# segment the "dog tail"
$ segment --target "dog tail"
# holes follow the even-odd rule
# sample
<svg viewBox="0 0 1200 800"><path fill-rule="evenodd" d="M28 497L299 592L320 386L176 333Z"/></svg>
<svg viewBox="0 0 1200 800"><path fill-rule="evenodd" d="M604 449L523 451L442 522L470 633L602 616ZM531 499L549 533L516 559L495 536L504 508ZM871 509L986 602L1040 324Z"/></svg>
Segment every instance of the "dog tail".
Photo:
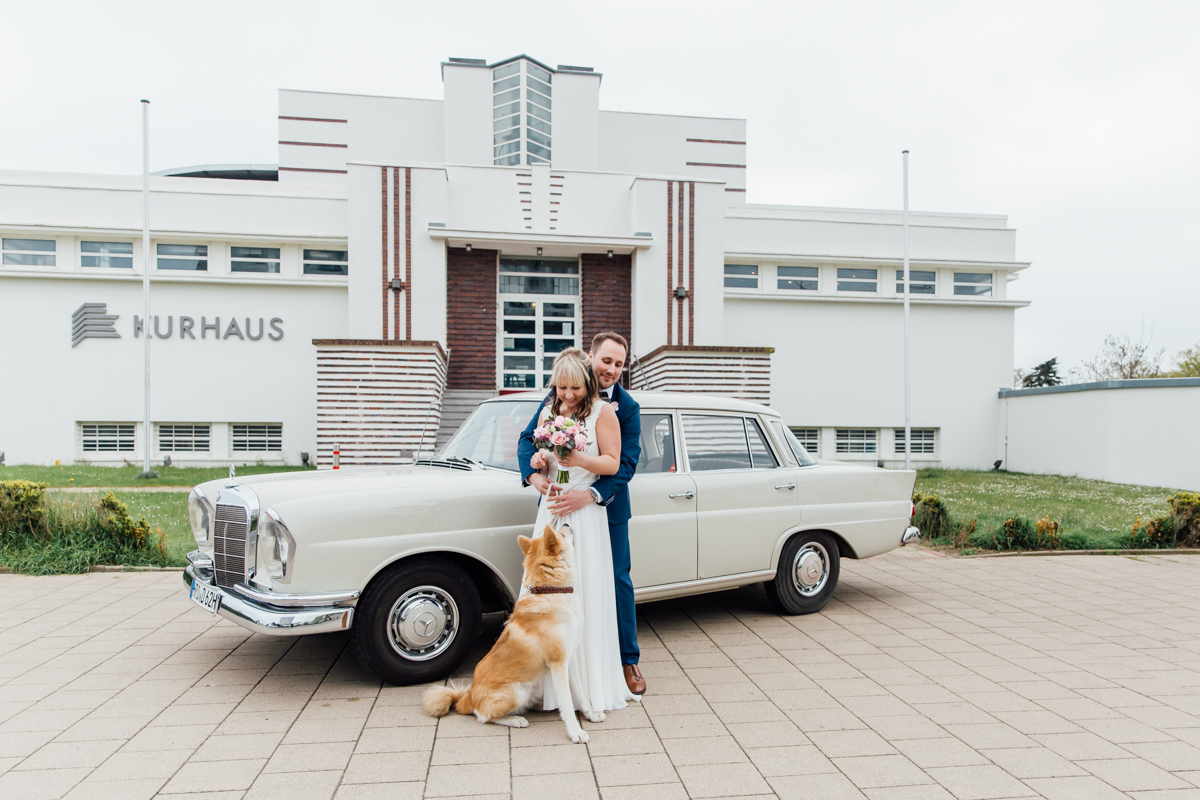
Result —
<svg viewBox="0 0 1200 800"><path fill-rule="evenodd" d="M448 685L431 687L425 692L423 700L426 711L432 717L442 717L457 706L458 713L470 713L472 709L463 707L470 704L468 698L471 685L463 686L458 685L451 681Z"/></svg>

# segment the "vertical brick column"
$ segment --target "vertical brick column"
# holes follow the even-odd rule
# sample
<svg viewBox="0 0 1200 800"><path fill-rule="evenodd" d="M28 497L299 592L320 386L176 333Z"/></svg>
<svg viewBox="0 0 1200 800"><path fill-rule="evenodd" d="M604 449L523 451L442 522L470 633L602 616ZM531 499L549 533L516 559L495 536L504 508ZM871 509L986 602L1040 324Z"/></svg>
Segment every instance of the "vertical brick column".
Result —
<svg viewBox="0 0 1200 800"><path fill-rule="evenodd" d="M585 351L589 348L592 339L598 332L612 330L630 339L631 333L631 303L632 255L616 255L610 260L606 254L583 254L581 258L582 346Z"/></svg>
<svg viewBox="0 0 1200 800"><path fill-rule="evenodd" d="M495 390L497 383L497 251L474 249L468 254L464 248L447 248L447 341L450 352L447 388L453 390Z"/></svg>

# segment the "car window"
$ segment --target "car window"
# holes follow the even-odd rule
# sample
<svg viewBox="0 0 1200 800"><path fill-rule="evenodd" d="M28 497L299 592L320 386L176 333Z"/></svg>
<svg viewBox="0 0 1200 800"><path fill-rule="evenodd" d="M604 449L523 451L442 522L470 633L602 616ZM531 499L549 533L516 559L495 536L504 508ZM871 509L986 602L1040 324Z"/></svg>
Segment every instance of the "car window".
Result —
<svg viewBox="0 0 1200 800"><path fill-rule="evenodd" d="M642 413L641 418L641 453L636 469L636 474L649 473L673 472L677 470L675 440L673 429L673 420L671 414L653 413Z"/></svg>
<svg viewBox="0 0 1200 800"><path fill-rule="evenodd" d="M750 469L752 464L744 423L741 417L684 414L682 421L689 466L692 471L739 469Z"/></svg>
<svg viewBox="0 0 1200 800"><path fill-rule="evenodd" d="M777 433L791 450L795 456L799 466L811 466L817 463L798 440L789 428L784 427L779 421L773 421L772 423Z"/></svg>
<svg viewBox="0 0 1200 800"><path fill-rule="evenodd" d="M751 418L745 419L747 437L749 441L753 468L758 469L770 469L779 467L778 462L773 454L757 421Z"/></svg>
<svg viewBox="0 0 1200 800"><path fill-rule="evenodd" d="M516 401L482 403L468 418L453 436L435 455L435 459L468 458L490 467L518 471L517 454L518 439L539 406L539 402Z"/></svg>
<svg viewBox="0 0 1200 800"><path fill-rule="evenodd" d="M781 452L787 462L791 465L796 465L797 461L796 457L785 438L781 421L772 418L769 423L776 436L777 441L782 442Z"/></svg>

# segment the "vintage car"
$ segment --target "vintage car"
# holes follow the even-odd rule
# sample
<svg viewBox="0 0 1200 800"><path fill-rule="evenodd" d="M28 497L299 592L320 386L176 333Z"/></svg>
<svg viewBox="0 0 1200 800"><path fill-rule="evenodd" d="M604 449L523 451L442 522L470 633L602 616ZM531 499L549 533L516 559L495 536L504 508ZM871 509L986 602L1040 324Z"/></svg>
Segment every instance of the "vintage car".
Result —
<svg viewBox="0 0 1200 800"><path fill-rule="evenodd" d="M196 487L189 498L189 517L200 549L191 553L184 577L194 604L259 633L290 635L350 630L363 661L386 680L403 684L433 680L449 674L468 654L480 629L482 614L510 610L521 586L522 560L516 536L530 533L538 499L534 490L520 485L516 440L544 398L539 392L506 395L482 403L434 457L411 465L285 473L207 482ZM770 407L711 395L634 392L641 407L641 455L630 489L633 514L629 530L636 597L641 602L763 583L770 602L783 614L804 614L821 610L838 584L839 558L864 558L884 553L920 535L910 524L914 472L815 462Z"/></svg>

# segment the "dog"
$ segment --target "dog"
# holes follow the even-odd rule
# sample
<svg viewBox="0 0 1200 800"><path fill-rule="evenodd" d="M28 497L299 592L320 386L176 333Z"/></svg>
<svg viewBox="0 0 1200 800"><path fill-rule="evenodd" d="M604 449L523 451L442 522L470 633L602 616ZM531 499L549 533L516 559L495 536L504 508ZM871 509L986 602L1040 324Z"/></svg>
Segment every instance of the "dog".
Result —
<svg viewBox="0 0 1200 800"><path fill-rule="evenodd" d="M473 713L481 723L493 723L516 728L526 728L529 722L520 714L540 698L541 679L549 671L569 738L573 743L586 743L589 738L575 717L568 667L579 641L583 619L579 600L574 591L574 554L572 530L565 524L557 531L548 524L540 538L517 537L524 556L525 582L528 593L519 598L497 642L475 668L473 683L465 687L451 685L431 687L424 695L425 709L433 717L442 717L452 709L463 715ZM594 710L585 692L577 693L581 711L590 722L602 722L605 714Z"/></svg>

